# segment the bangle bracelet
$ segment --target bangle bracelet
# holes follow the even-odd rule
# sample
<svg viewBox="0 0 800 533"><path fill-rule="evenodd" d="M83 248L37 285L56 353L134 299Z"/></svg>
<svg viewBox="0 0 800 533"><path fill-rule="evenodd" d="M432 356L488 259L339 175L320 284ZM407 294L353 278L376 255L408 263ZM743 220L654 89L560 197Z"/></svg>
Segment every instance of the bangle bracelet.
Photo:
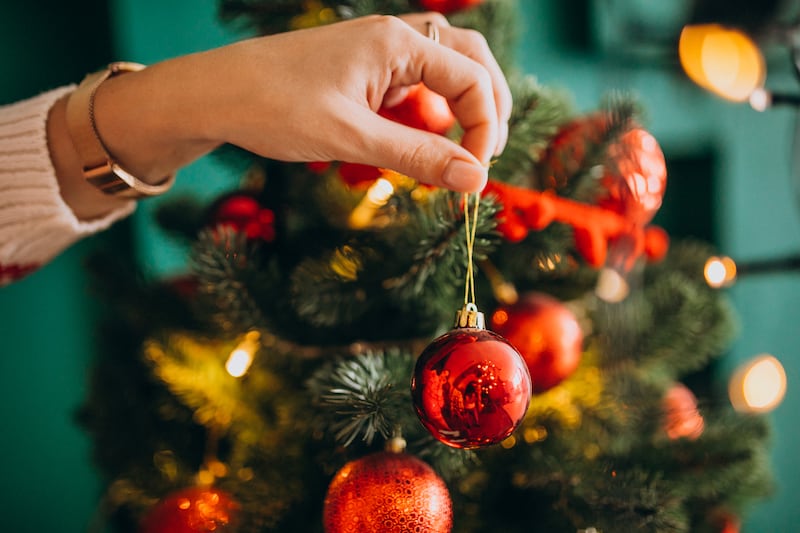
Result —
<svg viewBox="0 0 800 533"><path fill-rule="evenodd" d="M159 183L152 185L144 182L123 169L108 152L100 136L95 122L94 105L95 94L99 86L109 78L123 73L141 70L145 67L137 63L123 62L114 62L106 69L87 75L78 87L69 97L66 104L66 118L68 130L82 166L83 175L87 182L109 195L131 198L155 196L166 192L172 185L175 179L175 174L170 174Z"/></svg>

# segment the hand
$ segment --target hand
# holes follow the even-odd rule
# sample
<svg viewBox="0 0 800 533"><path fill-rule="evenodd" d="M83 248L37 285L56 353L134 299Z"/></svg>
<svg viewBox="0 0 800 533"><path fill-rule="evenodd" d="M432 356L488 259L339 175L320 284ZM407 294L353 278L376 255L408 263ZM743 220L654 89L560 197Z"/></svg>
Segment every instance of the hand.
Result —
<svg viewBox="0 0 800 533"><path fill-rule="evenodd" d="M316 28L251 39L206 52L176 58L106 81L96 93L96 113L98 128L111 153L131 171L156 180L223 143L230 143L266 157L289 161L349 161L390 168L424 182L461 191L476 191L485 185L489 158L504 148L512 100L506 82L483 37L474 31L451 27L441 14L427 13L398 17L372 16ZM460 146L444 137L397 124L376 114L380 106L399 102L406 88L421 81L447 98L464 132ZM439 44L423 35L428 20L439 28Z"/></svg>

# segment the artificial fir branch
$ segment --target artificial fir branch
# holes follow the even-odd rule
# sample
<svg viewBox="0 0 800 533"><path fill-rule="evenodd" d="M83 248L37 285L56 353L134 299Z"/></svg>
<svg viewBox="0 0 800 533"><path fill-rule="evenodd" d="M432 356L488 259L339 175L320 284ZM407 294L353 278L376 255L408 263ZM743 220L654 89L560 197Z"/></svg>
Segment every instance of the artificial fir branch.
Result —
<svg viewBox="0 0 800 533"><path fill-rule="evenodd" d="M398 350L388 350L384 352L371 352L324 365L317 370L308 382L308 387L319 410L322 426L328 428L337 442L344 446L350 446L357 438L369 445L377 435L387 440L397 428L405 428L411 425L413 415L410 411L410 392L408 386L408 377L413 368L414 357L409 353Z"/></svg>
<svg viewBox="0 0 800 533"><path fill-rule="evenodd" d="M258 251L258 243L248 240L245 234L228 227L218 227L201 230L192 252L191 264L198 280L198 292L202 296L199 309L211 312L211 320L224 331L237 332L260 327L265 324L265 319L256 299L250 292L259 278L263 278L265 273L259 270Z"/></svg>
<svg viewBox="0 0 800 533"><path fill-rule="evenodd" d="M464 219L460 195L442 191L433 196L429 205L422 207L406 230L420 237L412 256L414 261L407 270L401 274L385 280L383 286L394 292L404 299L411 300L422 297L433 297L434 301L447 302L452 312L454 298L462 283L465 273L466 245ZM478 261L486 258L496 245L497 240L492 231L495 224L493 216L497 211L497 206L492 198L483 198L480 203L473 257Z"/></svg>

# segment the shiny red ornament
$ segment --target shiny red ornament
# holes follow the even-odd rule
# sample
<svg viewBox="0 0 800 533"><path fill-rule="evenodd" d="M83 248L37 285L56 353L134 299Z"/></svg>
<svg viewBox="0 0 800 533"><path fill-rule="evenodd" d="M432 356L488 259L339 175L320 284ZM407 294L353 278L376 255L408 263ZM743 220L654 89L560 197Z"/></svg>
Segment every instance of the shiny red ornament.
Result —
<svg viewBox="0 0 800 533"><path fill-rule="evenodd" d="M142 522L139 533L221 533L234 531L235 519L239 506L228 493L212 487L191 487L174 493L168 496L153 507Z"/></svg>
<svg viewBox="0 0 800 533"><path fill-rule="evenodd" d="M275 216L272 210L264 207L253 197L246 194L237 193L222 199L212 210L211 221L214 226L230 227L239 232L244 232L249 239L259 239L272 242L275 238Z"/></svg>
<svg viewBox="0 0 800 533"><path fill-rule="evenodd" d="M433 341L421 354L416 364L411 387L414 407L422 423L434 437L443 443L456 448L475 448L499 443L510 435L522 421L528 408L532 391L530 374L522 357L508 341L494 332L478 327L456 327Z"/></svg>
<svg viewBox="0 0 800 533"><path fill-rule="evenodd" d="M445 97L429 89L422 82L410 87L406 96L400 103L391 107L383 107L379 110L379 114L384 117L407 126L443 135L448 132L455 122L455 118Z"/></svg>
<svg viewBox="0 0 800 533"><path fill-rule="evenodd" d="M700 437L704 430L704 420L698 409L696 398L689 388L680 383L676 383L667 392L662 401L662 409L664 414L663 427L666 434L672 440L683 438L694 440Z"/></svg>
<svg viewBox="0 0 800 533"><path fill-rule="evenodd" d="M323 515L324 529L327 533L417 533L450 533L452 525L452 505L448 490L444 482L429 465L415 457L404 453L380 452L350 462L340 469L331 482L325 499Z"/></svg>
<svg viewBox="0 0 800 533"><path fill-rule="evenodd" d="M526 363L531 377L534 393L541 393L557 385L575 372L581 362L583 347L583 331L574 313L556 298L540 293L529 293L520 298L515 304L498 307L492 315L491 322L492 329L504 337L518 349Z"/></svg>
<svg viewBox="0 0 800 533"><path fill-rule="evenodd" d="M619 141L610 147L608 153L610 160L606 174L602 181L606 192L598 199L598 205L605 207L623 215L632 222L642 225L649 223L661 206L666 187L667 173L664 155L655 138L642 128L635 128L622 135Z"/></svg>
<svg viewBox="0 0 800 533"><path fill-rule="evenodd" d="M337 169L339 175L343 182L351 186L359 187L360 186L368 186L381 177L382 173L381 169L374 166L356 163L342 162Z"/></svg>
<svg viewBox="0 0 800 533"><path fill-rule="evenodd" d="M484 0L420 0L420 4L424 9L434 11L440 12L445 14L470 8L481 4Z"/></svg>

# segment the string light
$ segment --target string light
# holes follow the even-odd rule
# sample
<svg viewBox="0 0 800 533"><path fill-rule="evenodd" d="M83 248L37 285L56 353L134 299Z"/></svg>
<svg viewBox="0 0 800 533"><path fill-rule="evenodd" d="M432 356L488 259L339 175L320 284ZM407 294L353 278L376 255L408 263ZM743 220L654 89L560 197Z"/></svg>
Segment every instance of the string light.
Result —
<svg viewBox="0 0 800 533"><path fill-rule="evenodd" d="M767 73L764 58L758 46L743 32L716 24L685 25L679 39L679 57L684 70L692 81L713 93L726 99L739 102L746 101L756 89L763 85Z"/></svg>
<svg viewBox="0 0 800 533"><path fill-rule="evenodd" d="M609 303L619 303L626 299L630 290L629 284L623 275L615 269L609 268L602 268L599 274L597 283L595 287L595 294L602 300Z"/></svg>
<svg viewBox="0 0 800 533"><path fill-rule="evenodd" d="M379 178L370 186L362 200L354 209L351 213L348 220L349 226L354 229L362 229L368 227L374 218L376 211L385 205L394 192L394 185L387 179L383 178Z"/></svg>
<svg viewBox="0 0 800 533"><path fill-rule="evenodd" d="M260 334L256 331L251 331L246 334L244 338L229 355L225 365L226 370L232 377L239 378L244 376L248 371L253 361L253 357L260 346Z"/></svg>
<svg viewBox="0 0 800 533"><path fill-rule="evenodd" d="M713 288L719 288L729 286L736 280L737 274L737 268L736 264L730 257L722 256L723 257L712 256L706 262L704 268L704 276L708 285Z"/></svg>
<svg viewBox="0 0 800 533"><path fill-rule="evenodd" d="M770 354L761 354L739 368L732 377L729 383L729 395L731 403L737 411L752 413L763 413L771 411L781 404L786 392L787 380L785 371L779 360Z"/></svg>

